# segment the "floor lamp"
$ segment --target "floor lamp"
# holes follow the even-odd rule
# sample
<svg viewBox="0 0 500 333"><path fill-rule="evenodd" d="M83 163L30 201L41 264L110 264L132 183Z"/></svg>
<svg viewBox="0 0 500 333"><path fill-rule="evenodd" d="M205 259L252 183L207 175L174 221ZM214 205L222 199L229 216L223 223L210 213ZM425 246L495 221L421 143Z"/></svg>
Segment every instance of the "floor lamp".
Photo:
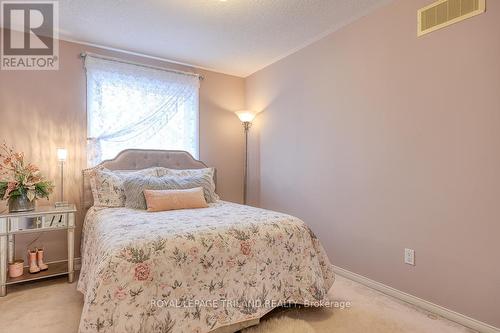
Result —
<svg viewBox="0 0 500 333"><path fill-rule="evenodd" d="M235 112L241 121L243 125L245 133L245 151L244 172L243 195L243 201L245 205L247 202L247 190L248 168L248 133L251 126L252 122L256 115L254 112L246 110L242 111Z"/></svg>

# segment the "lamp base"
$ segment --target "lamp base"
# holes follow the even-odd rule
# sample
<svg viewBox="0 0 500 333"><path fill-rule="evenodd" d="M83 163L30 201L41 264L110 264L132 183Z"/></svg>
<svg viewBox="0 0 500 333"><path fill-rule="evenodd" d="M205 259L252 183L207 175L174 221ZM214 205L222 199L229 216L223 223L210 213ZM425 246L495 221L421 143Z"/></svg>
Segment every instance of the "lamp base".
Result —
<svg viewBox="0 0 500 333"><path fill-rule="evenodd" d="M69 203L64 201L65 202L56 202L55 205L56 208L64 207L68 207L69 205Z"/></svg>

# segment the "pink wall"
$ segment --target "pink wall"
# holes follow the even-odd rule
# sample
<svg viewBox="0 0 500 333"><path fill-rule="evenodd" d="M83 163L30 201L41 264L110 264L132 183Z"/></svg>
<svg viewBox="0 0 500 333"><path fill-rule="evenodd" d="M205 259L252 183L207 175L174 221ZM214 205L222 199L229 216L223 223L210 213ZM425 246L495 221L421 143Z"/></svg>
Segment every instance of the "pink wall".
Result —
<svg viewBox="0 0 500 333"><path fill-rule="evenodd" d="M312 226L324 243L334 264L490 324L500 327L500 152L500 1L489 1L487 13L420 38L416 38L416 11L430 0L398 0L249 77L246 82L247 107L262 112L252 130L252 183L250 197L253 203L299 216ZM403 264L403 251L405 247L416 249L416 267Z"/></svg>
<svg viewBox="0 0 500 333"><path fill-rule="evenodd" d="M26 154L27 159L39 165L45 175L59 186L56 147L66 147L69 152L69 159L66 170L66 194L70 201L80 204L81 186L81 170L86 167L86 82L80 52L87 51L105 54L165 67L197 72L205 75L205 80L201 82L200 95L200 159L218 169L218 191L224 200L242 202L243 158L243 132L240 122L232 111L244 108L245 99L244 79L202 70L94 48L78 44L61 41L60 48L60 71L0 71L0 141L4 140ZM65 238L51 233L47 233L31 246L45 246L49 261L66 258ZM16 257L25 257L26 244L33 240L33 236L18 236ZM80 233L83 217L80 212L78 220L76 253L79 257L79 247ZM52 196L51 203L58 200L58 191ZM48 204L45 200L38 204ZM4 209L3 202L0 211Z"/></svg>

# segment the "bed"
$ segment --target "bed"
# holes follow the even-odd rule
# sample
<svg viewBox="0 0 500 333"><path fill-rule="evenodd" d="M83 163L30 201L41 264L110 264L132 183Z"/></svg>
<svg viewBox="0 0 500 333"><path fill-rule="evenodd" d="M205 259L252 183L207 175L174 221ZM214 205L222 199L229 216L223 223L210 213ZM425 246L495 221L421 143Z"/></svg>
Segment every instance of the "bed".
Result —
<svg viewBox="0 0 500 333"><path fill-rule="evenodd" d="M334 280L332 267L318 239L302 221L292 216L267 210L221 201L210 204L208 208L149 213L145 211L125 208L93 208L89 180L84 178L84 206L87 210L83 229L82 250L82 266L77 288L85 295L79 332L145 332L180 333L234 332L258 323L260 318L275 307L290 304L318 304L325 301ZM123 152L113 160L102 162L103 166L111 170L137 170L152 167L162 167L178 169L195 169L206 168L205 164L196 160L188 153L179 151L128 150Z"/></svg>

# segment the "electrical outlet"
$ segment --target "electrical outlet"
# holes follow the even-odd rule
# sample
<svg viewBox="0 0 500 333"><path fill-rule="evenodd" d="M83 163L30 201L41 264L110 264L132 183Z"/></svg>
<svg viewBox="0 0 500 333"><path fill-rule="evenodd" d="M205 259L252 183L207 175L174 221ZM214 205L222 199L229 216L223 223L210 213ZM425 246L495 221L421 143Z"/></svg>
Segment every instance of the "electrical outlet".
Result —
<svg viewBox="0 0 500 333"><path fill-rule="evenodd" d="M405 248L404 257L404 261L406 264L413 265L414 267L415 263L415 252L413 249Z"/></svg>

